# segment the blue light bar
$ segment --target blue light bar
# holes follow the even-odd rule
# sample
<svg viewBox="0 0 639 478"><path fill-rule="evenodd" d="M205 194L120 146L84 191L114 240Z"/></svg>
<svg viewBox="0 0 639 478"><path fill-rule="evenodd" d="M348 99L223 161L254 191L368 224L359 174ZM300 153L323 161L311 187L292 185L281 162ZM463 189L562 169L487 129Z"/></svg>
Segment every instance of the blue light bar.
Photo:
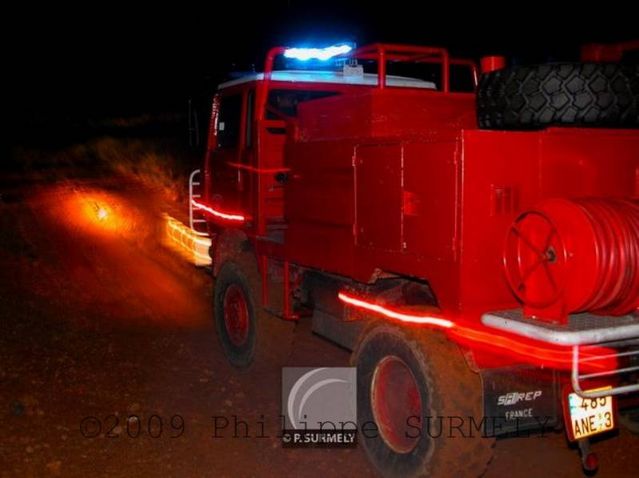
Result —
<svg viewBox="0 0 639 478"><path fill-rule="evenodd" d="M314 60L326 61L336 56L345 54L350 52L353 48L349 45L344 44L340 45L336 45L324 48L292 48L286 49L283 55L286 58L296 59L301 61Z"/></svg>

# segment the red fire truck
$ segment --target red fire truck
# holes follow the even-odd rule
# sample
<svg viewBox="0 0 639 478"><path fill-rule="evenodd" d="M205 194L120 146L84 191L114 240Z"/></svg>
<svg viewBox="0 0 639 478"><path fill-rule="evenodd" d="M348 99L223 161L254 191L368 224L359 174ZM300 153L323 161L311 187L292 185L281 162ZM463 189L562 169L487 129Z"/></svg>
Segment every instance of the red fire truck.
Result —
<svg viewBox="0 0 639 478"><path fill-rule="evenodd" d="M222 347L232 365L242 368L278 356L290 339L290 330L297 320L311 320L313 331L353 351L352 362L357 368L359 421L374 421L380 433L360 441L370 459L383 476L465 476L482 474L490 460L495 436L521 431L564 426L569 439L578 442L584 467L595 468L597 458L588 450L589 437L612 431L623 417L616 414L619 402L636 397L639 344L639 65L624 61L624 53L639 46L636 42L584 48L581 62L506 67L503 57L483 57L480 70L473 61L451 57L443 48L378 43L354 49L344 45L323 49L271 48L262 73L252 73L220 85L213 105L201 196L192 198L193 212L204 216L212 242L210 252L214 277L214 318ZM455 430L463 439L424 433L433 417L461 417Z"/></svg>

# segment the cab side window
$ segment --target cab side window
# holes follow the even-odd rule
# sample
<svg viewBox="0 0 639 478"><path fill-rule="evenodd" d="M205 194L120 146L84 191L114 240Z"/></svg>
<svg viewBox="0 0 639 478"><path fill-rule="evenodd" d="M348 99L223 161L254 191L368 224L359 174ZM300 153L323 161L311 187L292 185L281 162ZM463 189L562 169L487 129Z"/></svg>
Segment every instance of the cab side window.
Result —
<svg viewBox="0 0 639 478"><path fill-rule="evenodd" d="M217 129L217 142L219 148L231 148L237 146L240 134L241 117L242 107L242 98L241 94L236 94L222 97L221 96L218 116Z"/></svg>
<svg viewBox="0 0 639 478"><path fill-rule="evenodd" d="M324 98L338 95L338 92L328 91L274 89L269 92L267 110L267 119L283 119L292 118L297 116L297 110L299 103L312 100Z"/></svg>

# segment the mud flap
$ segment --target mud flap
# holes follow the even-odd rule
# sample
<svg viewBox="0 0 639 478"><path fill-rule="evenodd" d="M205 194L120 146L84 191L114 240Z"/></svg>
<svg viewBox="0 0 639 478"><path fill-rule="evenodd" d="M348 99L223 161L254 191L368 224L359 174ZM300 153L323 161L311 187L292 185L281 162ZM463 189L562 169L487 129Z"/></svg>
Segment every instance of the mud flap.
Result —
<svg viewBox="0 0 639 478"><path fill-rule="evenodd" d="M488 369L480 371L483 385L484 397L485 431L490 436L526 436L533 432L545 433L556 427L560 422L559 386L557 373L551 370L546 370L534 367L521 366L495 369Z"/></svg>

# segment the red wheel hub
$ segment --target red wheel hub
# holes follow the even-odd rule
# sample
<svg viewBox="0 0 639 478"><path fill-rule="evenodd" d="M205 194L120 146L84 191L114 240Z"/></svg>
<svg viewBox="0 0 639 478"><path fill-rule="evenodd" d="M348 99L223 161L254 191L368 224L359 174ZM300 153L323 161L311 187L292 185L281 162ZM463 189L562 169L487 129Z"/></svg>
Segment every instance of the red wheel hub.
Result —
<svg viewBox="0 0 639 478"><path fill-rule="evenodd" d="M395 356L387 356L378 363L373 375L371 391L371 402L374 419L386 444L397 453L410 453L415 447L419 439L419 433L415 431L414 426L421 424L422 404L418 384L413 374L404 361ZM409 417L420 417L420 420L411 421L411 427L407 426Z"/></svg>
<svg viewBox="0 0 639 478"><path fill-rule="evenodd" d="M226 290L223 301L224 321L226 331L229 338L233 345L238 346L242 346L246 341L248 337L249 323L249 315L247 301L243 290L237 284L231 284Z"/></svg>

